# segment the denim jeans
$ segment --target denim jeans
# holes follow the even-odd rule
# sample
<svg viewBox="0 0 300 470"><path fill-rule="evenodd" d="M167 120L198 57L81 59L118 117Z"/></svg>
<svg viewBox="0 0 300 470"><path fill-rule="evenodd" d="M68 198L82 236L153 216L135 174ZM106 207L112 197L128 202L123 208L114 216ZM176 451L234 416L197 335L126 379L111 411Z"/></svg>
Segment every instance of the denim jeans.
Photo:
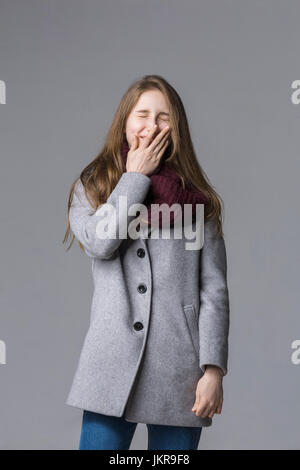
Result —
<svg viewBox="0 0 300 470"><path fill-rule="evenodd" d="M85 410L83 410L81 433L79 446L79 450L129 450L136 427L138 423L125 421L124 416L120 417L109 416ZM165 450L169 449L174 450L197 450L200 438L202 427L188 427L174 426L151 424L147 424L148 434L148 450Z"/></svg>

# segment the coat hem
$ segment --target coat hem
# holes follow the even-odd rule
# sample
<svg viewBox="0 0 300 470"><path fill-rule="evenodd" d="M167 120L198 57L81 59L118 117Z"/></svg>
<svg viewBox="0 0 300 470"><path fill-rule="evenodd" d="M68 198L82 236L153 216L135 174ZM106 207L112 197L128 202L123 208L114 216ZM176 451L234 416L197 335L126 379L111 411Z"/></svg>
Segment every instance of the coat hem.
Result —
<svg viewBox="0 0 300 470"><path fill-rule="evenodd" d="M109 416L121 418L123 415L119 413L120 414L105 413L107 412L97 410L92 406L87 405L85 406L76 402L72 402L66 401L65 404L73 407L78 408L84 411L84 410L89 411L95 413L102 414L106 416Z"/></svg>
<svg viewBox="0 0 300 470"><path fill-rule="evenodd" d="M102 414L106 416L118 417L119 418L124 417L124 421L140 424L145 424L162 425L169 426L192 427L210 427L212 424L212 420L209 422L205 422L197 424L184 424L165 422L163 423L151 420L149 421L142 418L142 419L131 417L131 418L124 416L124 412L122 415L118 414L105 413L105 412L97 410L93 407L80 405L78 402L74 402L66 401L65 404L73 407L92 412Z"/></svg>
<svg viewBox="0 0 300 470"><path fill-rule="evenodd" d="M212 422L208 423L196 424L182 424L176 423L176 424L168 422L160 423L162 422L154 422L152 421L150 422L143 419L142 420L135 418L137 419L132 419L124 417L125 421L138 423L143 424L148 424L170 426L190 427L198 427L196 428L203 427L210 427L212 424Z"/></svg>

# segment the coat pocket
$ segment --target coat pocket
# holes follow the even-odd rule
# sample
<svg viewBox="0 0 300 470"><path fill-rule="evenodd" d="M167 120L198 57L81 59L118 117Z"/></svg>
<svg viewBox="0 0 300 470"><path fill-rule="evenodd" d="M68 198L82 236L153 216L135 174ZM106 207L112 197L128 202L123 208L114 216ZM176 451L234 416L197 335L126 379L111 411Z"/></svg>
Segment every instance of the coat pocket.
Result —
<svg viewBox="0 0 300 470"><path fill-rule="evenodd" d="M194 348L197 357L199 357L199 334L198 317L195 310L194 304L189 304L191 305L187 305L183 306L183 309L184 315L190 335Z"/></svg>

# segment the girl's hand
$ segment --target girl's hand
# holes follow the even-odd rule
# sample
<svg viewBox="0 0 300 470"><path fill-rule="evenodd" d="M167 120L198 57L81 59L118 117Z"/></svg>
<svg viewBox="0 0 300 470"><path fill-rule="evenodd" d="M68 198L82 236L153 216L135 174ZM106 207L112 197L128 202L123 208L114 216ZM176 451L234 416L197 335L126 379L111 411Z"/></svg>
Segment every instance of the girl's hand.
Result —
<svg viewBox="0 0 300 470"><path fill-rule="evenodd" d="M208 417L212 418L215 413L220 414L221 412L223 401L223 396L222 377L220 373L214 368L209 367L201 378L198 382L196 392L196 397L194 405L191 411L195 412L196 416L200 416L203 418Z"/></svg>
<svg viewBox="0 0 300 470"><path fill-rule="evenodd" d="M161 131L152 142L151 142L157 126L154 126L147 137L145 137L140 143L138 140L138 136L134 135L133 143L127 155L126 170L128 172L132 171L141 173L147 176L149 176L153 174L159 165L161 158L169 143L169 130L168 126Z"/></svg>

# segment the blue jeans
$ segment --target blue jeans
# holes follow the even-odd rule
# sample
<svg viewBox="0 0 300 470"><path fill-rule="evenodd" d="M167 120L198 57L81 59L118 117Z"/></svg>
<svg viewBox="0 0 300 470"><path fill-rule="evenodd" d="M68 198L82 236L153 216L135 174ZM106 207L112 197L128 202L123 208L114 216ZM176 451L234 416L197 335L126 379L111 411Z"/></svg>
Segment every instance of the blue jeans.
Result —
<svg viewBox="0 0 300 470"><path fill-rule="evenodd" d="M78 450L129 450L130 446L136 427L138 423L125 421L124 416L120 417L109 416L85 410L83 410L82 424L79 448ZM200 438L202 427L186 427L149 424L147 424L148 434L148 450L165 450L169 449L174 450L197 450Z"/></svg>

